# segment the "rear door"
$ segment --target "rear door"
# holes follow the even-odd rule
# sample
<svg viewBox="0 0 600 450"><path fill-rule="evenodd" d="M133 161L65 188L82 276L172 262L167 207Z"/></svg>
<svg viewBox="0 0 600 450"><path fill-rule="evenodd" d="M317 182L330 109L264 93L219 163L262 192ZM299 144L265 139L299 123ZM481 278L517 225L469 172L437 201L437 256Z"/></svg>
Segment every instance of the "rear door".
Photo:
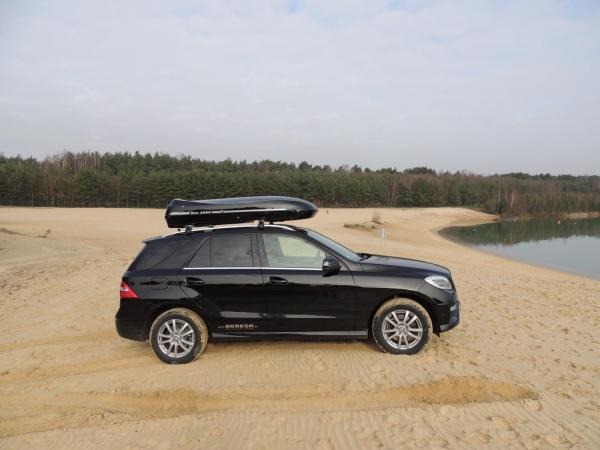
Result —
<svg viewBox="0 0 600 450"><path fill-rule="evenodd" d="M188 297L204 312L211 334L216 337L233 337L250 333L267 331L266 312L267 306L263 280L260 269L256 232L222 232L218 234L213 232L202 244L192 259L183 270L182 288Z"/></svg>

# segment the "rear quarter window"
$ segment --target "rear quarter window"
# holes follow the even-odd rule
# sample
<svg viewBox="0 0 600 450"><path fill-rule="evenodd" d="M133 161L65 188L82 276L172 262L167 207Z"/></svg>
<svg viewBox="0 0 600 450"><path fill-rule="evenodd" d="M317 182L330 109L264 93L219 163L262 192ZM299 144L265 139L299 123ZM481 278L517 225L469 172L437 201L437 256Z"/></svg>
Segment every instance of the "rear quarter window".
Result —
<svg viewBox="0 0 600 450"><path fill-rule="evenodd" d="M162 241L148 242L138 256L131 265L130 270L174 269L178 269L182 267L189 261L201 242L199 239L182 239L178 240Z"/></svg>

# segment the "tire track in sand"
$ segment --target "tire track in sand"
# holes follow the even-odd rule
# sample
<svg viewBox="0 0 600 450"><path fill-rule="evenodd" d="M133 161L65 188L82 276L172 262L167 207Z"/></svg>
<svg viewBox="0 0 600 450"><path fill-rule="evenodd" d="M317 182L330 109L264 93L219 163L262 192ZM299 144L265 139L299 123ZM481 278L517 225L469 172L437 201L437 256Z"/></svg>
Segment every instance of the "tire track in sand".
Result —
<svg viewBox="0 0 600 450"><path fill-rule="evenodd" d="M111 330L106 332L75 336L65 336L50 338L43 338L24 341L19 341L4 343L0 344L0 353L42 346L51 345L70 345L74 342L80 343L83 342L96 342L103 339L115 339L115 332Z"/></svg>
<svg viewBox="0 0 600 450"><path fill-rule="evenodd" d="M18 434L62 428L73 428L114 424L131 421L165 418L215 411L242 410L277 411L355 411L380 410L412 406L504 402L537 398L536 393L526 387L482 378L465 376L446 378L428 383L382 389L362 390L345 390L333 385L311 385L286 388L266 388L228 389L226 394L185 389L147 391L87 392L54 395L43 405L37 404L35 410L27 411L21 406L32 402L23 402L23 395L4 396L5 412L10 410L11 403L20 414L12 417L4 414L0 418L0 436L4 437Z"/></svg>

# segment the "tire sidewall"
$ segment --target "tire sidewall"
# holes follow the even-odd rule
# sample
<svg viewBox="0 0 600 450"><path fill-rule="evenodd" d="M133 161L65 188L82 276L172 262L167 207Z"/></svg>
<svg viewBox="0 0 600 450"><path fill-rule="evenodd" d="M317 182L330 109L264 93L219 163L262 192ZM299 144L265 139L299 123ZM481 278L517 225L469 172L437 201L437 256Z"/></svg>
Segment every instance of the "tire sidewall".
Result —
<svg viewBox="0 0 600 450"><path fill-rule="evenodd" d="M381 309L378 313L373 323L373 334L377 344L383 351L393 354L399 354L412 355L418 353L429 341L431 333L431 323L428 315L422 307L413 306L411 303L403 304L390 305ZM388 344L383 335L383 322L388 314L393 311L401 311L406 310L417 315L423 327L423 334L419 343L415 346L409 349L405 350L395 348Z"/></svg>
<svg viewBox="0 0 600 450"><path fill-rule="evenodd" d="M187 315L175 312L171 312L158 317L152 326L150 339L151 341L152 348L156 356L164 362L170 364L184 364L192 361L196 359L202 349L202 340L206 338L193 320ZM173 358L163 353L158 344L158 332L164 323L173 319L177 319L185 321L193 330L195 335L194 345L191 351L185 357L179 358Z"/></svg>

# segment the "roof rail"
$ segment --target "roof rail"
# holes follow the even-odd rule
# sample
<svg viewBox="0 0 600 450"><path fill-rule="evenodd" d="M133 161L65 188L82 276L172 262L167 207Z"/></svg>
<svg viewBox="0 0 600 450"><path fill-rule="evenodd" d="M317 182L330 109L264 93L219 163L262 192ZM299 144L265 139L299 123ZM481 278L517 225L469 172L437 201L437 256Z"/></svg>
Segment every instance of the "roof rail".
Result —
<svg viewBox="0 0 600 450"><path fill-rule="evenodd" d="M165 237L180 234L190 234L194 232L200 232L216 230L230 229L243 228L254 227L259 228L263 227L278 228L286 229L292 231L298 230L296 229L298 228L290 225L283 225L279 224L256 222L258 223L246 223L223 225L196 227L187 226L174 232L168 233L161 236L161 237Z"/></svg>

